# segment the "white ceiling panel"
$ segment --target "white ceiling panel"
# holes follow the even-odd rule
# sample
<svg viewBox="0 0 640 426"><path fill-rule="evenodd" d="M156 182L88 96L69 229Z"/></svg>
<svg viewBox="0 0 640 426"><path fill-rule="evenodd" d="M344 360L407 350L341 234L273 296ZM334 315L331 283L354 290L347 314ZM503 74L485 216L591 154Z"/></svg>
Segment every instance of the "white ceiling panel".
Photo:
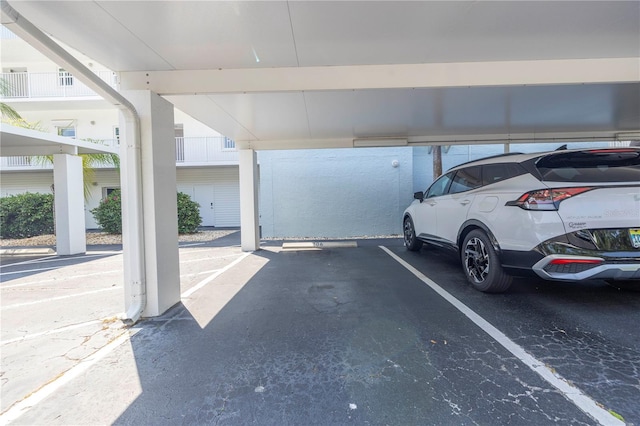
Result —
<svg viewBox="0 0 640 426"><path fill-rule="evenodd" d="M299 140L301 144L310 139L323 139L393 137L433 137L439 135L463 135L467 137L481 134L502 135L532 133L610 132L637 131L640 119L640 84L607 85L548 86L491 88L485 87L462 88L394 89L245 94L209 96L209 111L224 111L224 116L234 118L220 121L214 113L195 117L237 140L267 141L280 140ZM188 103L175 100L206 97L172 97L168 99L188 114L198 114Z"/></svg>
<svg viewBox="0 0 640 426"><path fill-rule="evenodd" d="M542 2L530 1L496 2L384 2L358 2L292 2L290 6L295 39L301 66L363 64L424 63L542 59L559 59L637 56L640 49L640 2Z"/></svg>
<svg viewBox="0 0 640 426"><path fill-rule="evenodd" d="M171 69L170 65L147 45L144 40L137 38L131 30L115 19L96 2L84 1L15 1L10 3L20 13L40 29L78 51L115 71L124 70L144 70L153 69L164 70ZM128 2L122 2L121 6L126 9Z"/></svg>
<svg viewBox="0 0 640 426"><path fill-rule="evenodd" d="M282 93L240 94L230 95L170 96L166 98L182 111L193 116L218 131L236 140L310 139L304 95L298 92Z"/></svg>
<svg viewBox="0 0 640 426"><path fill-rule="evenodd" d="M161 57L175 69L208 69L297 66L295 47L286 2L224 2L190 1L135 2L101 1L100 5L116 20Z"/></svg>
<svg viewBox="0 0 640 426"><path fill-rule="evenodd" d="M290 92L286 93L266 93L227 95L215 95L209 96L217 105L233 117L259 139L306 139L310 138L304 97L302 93Z"/></svg>
<svg viewBox="0 0 640 426"><path fill-rule="evenodd" d="M256 136L251 133L250 129L245 127L233 116L223 109L207 95L187 96L171 96L167 98L176 108L198 120L204 124L226 136L238 141L242 140L244 141L255 140Z"/></svg>

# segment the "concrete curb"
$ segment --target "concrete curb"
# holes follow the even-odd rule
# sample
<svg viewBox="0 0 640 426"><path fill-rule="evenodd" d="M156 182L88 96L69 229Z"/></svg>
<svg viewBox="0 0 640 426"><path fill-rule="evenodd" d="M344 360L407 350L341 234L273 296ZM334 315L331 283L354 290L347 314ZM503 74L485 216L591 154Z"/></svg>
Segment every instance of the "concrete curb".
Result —
<svg viewBox="0 0 640 426"><path fill-rule="evenodd" d="M0 249L0 255L5 256L14 256L35 255L40 255L55 254L55 250L48 248L23 248L19 249Z"/></svg>

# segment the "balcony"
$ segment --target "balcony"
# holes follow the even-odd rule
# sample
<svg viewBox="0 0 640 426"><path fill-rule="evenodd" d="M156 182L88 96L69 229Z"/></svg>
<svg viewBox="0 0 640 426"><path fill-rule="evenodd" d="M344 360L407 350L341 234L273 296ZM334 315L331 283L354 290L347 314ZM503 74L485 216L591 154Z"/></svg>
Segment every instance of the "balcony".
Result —
<svg viewBox="0 0 640 426"><path fill-rule="evenodd" d="M23 72L1 73L0 78L4 80L7 84L6 93L2 93L1 98L6 100L13 99L69 98L86 97L97 97L96 93L69 73L64 71L56 73L37 73ZM116 88L116 74L110 71L98 71L97 75L103 80L113 87Z"/></svg>
<svg viewBox="0 0 640 426"><path fill-rule="evenodd" d="M239 161L238 153L235 147L234 141L225 137L220 136L218 137L189 137L185 138L181 137L176 137L176 161L178 166L193 166L217 164L218 165L237 165Z"/></svg>
<svg viewBox="0 0 640 426"><path fill-rule="evenodd" d="M218 137L179 137L175 138L176 155L176 165L180 167L196 167L209 166L238 165L239 161L238 153L235 147L235 143L231 140L225 137L220 136ZM36 161L33 157L27 156L13 156L9 157L0 157L0 169L3 171L24 171L33 170L52 169L52 164L47 164L43 165L41 161ZM105 145L111 146L118 143L118 141L106 139L95 142ZM97 168L108 168L112 166L104 165Z"/></svg>

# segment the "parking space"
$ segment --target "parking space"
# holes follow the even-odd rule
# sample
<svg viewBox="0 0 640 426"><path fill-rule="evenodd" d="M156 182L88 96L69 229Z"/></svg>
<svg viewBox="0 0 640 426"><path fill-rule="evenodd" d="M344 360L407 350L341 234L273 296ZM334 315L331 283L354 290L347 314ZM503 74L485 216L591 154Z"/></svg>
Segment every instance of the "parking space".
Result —
<svg viewBox="0 0 640 426"><path fill-rule="evenodd" d="M496 327L510 339L598 403L617 413L621 413L628 423L637 424L640 420L640 406L636 403L640 398L640 342L636 326L640 321L640 287L614 288L603 281L579 283L550 282L534 278L517 278L508 293L491 295L475 291L467 284L457 258L435 250L424 249L417 253L408 252L400 246L392 251L433 280L451 294Z"/></svg>
<svg viewBox="0 0 640 426"><path fill-rule="evenodd" d="M232 240L187 246L180 249L182 302L162 317L140 322L134 329L125 329L111 319L122 310L121 275L104 275L94 281L90 274L108 270L121 259L119 253L94 258L2 282L2 420L18 424L150 424L250 424L617 424L612 410L630 423L640 423L639 346L635 325L640 321L640 293L621 292L598 281L579 286L520 279L509 292L497 296L479 293L468 286L456 260L436 251L406 252L399 239L359 240L356 248L281 249L281 243L263 244L263 250L252 254L242 253ZM497 338L478 320L424 282L420 274L505 335ZM512 347L522 347L539 365L530 366ZM561 390L535 370L544 370L559 381Z"/></svg>

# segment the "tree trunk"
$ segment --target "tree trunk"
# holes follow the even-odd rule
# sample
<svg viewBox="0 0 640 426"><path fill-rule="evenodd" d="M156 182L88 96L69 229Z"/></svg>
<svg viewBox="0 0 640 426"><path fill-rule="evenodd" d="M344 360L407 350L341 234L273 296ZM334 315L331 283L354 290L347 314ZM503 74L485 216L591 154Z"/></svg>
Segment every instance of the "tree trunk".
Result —
<svg viewBox="0 0 640 426"><path fill-rule="evenodd" d="M442 155L441 146L439 145L434 145L433 148L432 152L433 156L433 178L434 180L442 174Z"/></svg>

